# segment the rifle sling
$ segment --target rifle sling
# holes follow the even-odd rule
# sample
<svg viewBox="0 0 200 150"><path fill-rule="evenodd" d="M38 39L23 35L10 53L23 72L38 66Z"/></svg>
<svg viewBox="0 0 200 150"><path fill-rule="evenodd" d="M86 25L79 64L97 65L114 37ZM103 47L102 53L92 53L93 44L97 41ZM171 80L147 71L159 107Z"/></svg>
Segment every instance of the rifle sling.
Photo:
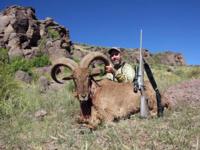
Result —
<svg viewBox="0 0 200 150"><path fill-rule="evenodd" d="M145 60L143 59L144 64L144 68L148 78L156 94L157 104L157 113L158 117L162 117L163 115L164 107L162 105L161 100L161 96L159 90L158 90L156 82L153 76L153 74L149 66Z"/></svg>

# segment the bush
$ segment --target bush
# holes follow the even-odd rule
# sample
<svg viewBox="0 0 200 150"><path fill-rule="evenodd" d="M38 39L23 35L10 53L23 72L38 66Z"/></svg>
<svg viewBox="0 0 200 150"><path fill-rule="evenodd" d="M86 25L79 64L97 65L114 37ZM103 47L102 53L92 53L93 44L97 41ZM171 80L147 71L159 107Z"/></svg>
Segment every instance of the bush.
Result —
<svg viewBox="0 0 200 150"><path fill-rule="evenodd" d="M18 87L14 80L13 79L13 75L10 69L8 64L2 64L1 62L0 67L0 86L1 84L0 93L0 119L6 116L10 115L13 110L12 108L16 106L15 102L16 102L18 96L17 95L17 91ZM16 101L9 101L12 100L11 99Z"/></svg>
<svg viewBox="0 0 200 150"><path fill-rule="evenodd" d="M58 31L55 30L51 28L48 28L48 34L50 37L51 38L54 40L55 40L59 38L60 38L60 36L58 32Z"/></svg>
<svg viewBox="0 0 200 150"><path fill-rule="evenodd" d="M187 75L188 78L200 78L200 67L196 66L198 67L193 67Z"/></svg>
<svg viewBox="0 0 200 150"><path fill-rule="evenodd" d="M0 48L0 62L4 64L5 64L9 62L8 50L3 48Z"/></svg>
<svg viewBox="0 0 200 150"><path fill-rule="evenodd" d="M17 104L17 100L18 96L17 95L17 91L18 87L16 83L13 79L13 73L9 64L9 58L7 49L1 48L0 49L0 86L1 84L0 93L0 119L4 118L11 115L14 109L13 109Z"/></svg>
<svg viewBox="0 0 200 150"><path fill-rule="evenodd" d="M28 60L20 57L14 58L10 63L9 60L8 53L6 49L2 49L1 47L0 52L0 86L1 84L0 93L0 118L3 118L8 117L15 113L18 109L16 108L23 107L24 104L20 101L20 97L19 92L16 91L20 88L16 85L18 84L13 80L14 76L14 73L19 70L21 70L27 72L31 75L33 75L32 71L30 70L34 67L42 67L50 64L50 62L47 55L41 55L32 59Z"/></svg>
<svg viewBox="0 0 200 150"><path fill-rule="evenodd" d="M10 67L13 73L19 70L20 70L31 73L31 70L30 69L32 66L31 62L30 62L23 58L19 57L18 57L14 59L13 59L11 63L10 62Z"/></svg>
<svg viewBox="0 0 200 150"><path fill-rule="evenodd" d="M32 67L43 67L51 64L51 63L47 55L41 55L41 56L33 58L32 61Z"/></svg>
<svg viewBox="0 0 200 150"><path fill-rule="evenodd" d="M38 47L40 52L44 49L46 45L47 39L46 37L42 37L38 42Z"/></svg>
<svg viewBox="0 0 200 150"><path fill-rule="evenodd" d="M19 70L20 70L30 73L28 74L32 74L31 68L36 67L43 67L51 64L47 55L41 55L39 56L29 60L22 58L19 57L12 60L12 62L10 64L10 68L13 73Z"/></svg>
<svg viewBox="0 0 200 150"><path fill-rule="evenodd" d="M161 55L163 54L160 53L156 53L158 54L154 54L152 57L148 58L148 62L151 64L161 64Z"/></svg>

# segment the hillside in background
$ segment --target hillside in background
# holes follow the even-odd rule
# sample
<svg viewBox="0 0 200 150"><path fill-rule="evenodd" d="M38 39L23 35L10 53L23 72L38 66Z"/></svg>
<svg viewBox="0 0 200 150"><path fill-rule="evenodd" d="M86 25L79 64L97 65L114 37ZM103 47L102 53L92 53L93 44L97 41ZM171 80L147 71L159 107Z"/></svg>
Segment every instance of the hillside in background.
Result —
<svg viewBox="0 0 200 150"><path fill-rule="evenodd" d="M30 59L37 56L41 54L47 54L49 57L51 62L60 57L74 57L79 59L86 54L91 51L101 51L105 54L109 48L88 45L82 44L74 44L75 42L70 40L70 31L66 28L56 23L53 19L48 17L44 20L38 20L35 12L34 8L28 7L15 6L11 6L3 10L0 14L0 46L4 48L8 49L9 57L11 59L15 57L20 57ZM158 63L172 65L186 65L185 61L182 54L171 51L166 52L162 52L158 54L153 54L148 50L144 49L144 57L152 61L152 57L155 63ZM138 55L138 48L127 49L121 48L126 59L131 62L136 62Z"/></svg>
<svg viewBox="0 0 200 150"><path fill-rule="evenodd" d="M63 57L71 58L78 61L87 54L92 51L99 51L106 54L109 47L102 47L78 43L70 40L70 31L57 23L51 18L47 18L44 20L38 20L34 9L30 7L12 6L7 8L0 13L0 112L0 149L46 149L50 150L59 149L82 149L91 150L95 149L99 150L106 149L171 149L200 149L200 143L200 70L200 66L188 66L182 55L182 54L169 51L152 54L149 50L145 49L143 54L145 58L150 64L159 88L165 98L172 102L172 110L165 110L163 118L156 118L140 119L138 114L132 116L128 119L119 121L109 125L105 124L100 125L96 131L91 131L77 122L80 111L79 101L74 98L74 85L71 80L64 85L56 84L50 77L51 64L58 58ZM125 60L133 65L136 63L139 55L138 48L133 48L127 49L121 48Z"/></svg>

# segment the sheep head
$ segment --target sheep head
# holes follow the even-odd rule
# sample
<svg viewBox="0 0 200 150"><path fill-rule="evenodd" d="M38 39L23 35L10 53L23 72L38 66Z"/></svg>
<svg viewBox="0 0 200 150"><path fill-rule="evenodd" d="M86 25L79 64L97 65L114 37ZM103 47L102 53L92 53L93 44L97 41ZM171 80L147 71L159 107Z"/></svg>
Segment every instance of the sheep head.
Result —
<svg viewBox="0 0 200 150"><path fill-rule="evenodd" d="M73 79L75 85L75 89L77 94L77 98L81 101L86 101L89 99L91 83L91 79L95 76L99 75L102 72L97 68L89 69L90 64L94 61L97 60L102 60L105 65L109 65L110 63L109 59L104 55L101 53L97 52L93 52L86 55L81 61L79 66L76 62L68 58L63 58L56 61L52 68L51 73L52 78L58 83L63 83L63 82L58 80L56 76L57 75L59 71L59 67L62 66L69 68L72 72L72 74L66 77L62 78L62 80L68 80Z"/></svg>

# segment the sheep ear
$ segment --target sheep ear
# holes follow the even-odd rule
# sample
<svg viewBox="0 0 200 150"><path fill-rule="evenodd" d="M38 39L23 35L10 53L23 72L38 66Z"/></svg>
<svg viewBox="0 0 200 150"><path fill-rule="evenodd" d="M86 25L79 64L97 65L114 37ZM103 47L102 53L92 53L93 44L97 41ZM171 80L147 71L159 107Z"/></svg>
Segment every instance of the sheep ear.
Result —
<svg viewBox="0 0 200 150"><path fill-rule="evenodd" d="M90 76L94 76L103 75L105 74L103 69L97 68L93 68L90 72Z"/></svg>
<svg viewBox="0 0 200 150"><path fill-rule="evenodd" d="M73 79L73 75L68 76L61 79L63 80L69 80Z"/></svg>

